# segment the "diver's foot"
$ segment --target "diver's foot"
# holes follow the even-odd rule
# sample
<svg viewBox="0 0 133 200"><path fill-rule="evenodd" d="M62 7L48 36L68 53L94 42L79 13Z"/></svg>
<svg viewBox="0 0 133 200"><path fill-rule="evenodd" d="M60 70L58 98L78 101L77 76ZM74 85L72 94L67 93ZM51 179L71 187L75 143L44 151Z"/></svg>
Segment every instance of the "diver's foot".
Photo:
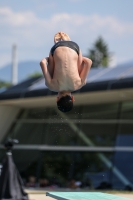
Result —
<svg viewBox="0 0 133 200"><path fill-rule="evenodd" d="M66 34L67 33L61 32L61 39L65 41L70 41L70 37Z"/></svg>
<svg viewBox="0 0 133 200"><path fill-rule="evenodd" d="M61 41L62 38L61 33L62 32L57 32L59 33L55 34L54 39L54 43L56 43L60 41Z"/></svg>

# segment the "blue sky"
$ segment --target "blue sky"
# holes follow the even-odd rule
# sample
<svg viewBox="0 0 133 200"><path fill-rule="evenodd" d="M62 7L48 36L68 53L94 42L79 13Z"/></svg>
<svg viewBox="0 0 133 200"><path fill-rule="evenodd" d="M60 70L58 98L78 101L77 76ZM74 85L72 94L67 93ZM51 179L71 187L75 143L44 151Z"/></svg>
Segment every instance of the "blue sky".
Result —
<svg viewBox="0 0 133 200"><path fill-rule="evenodd" d="M31 0L27 1L9 0L0 1L0 68L11 62L11 51L13 43L18 45L18 61L35 60L40 61L43 57L48 56L50 48L53 44L53 37L56 32L61 31L68 33L71 39L79 44L79 45L84 56L88 51L99 36L102 36L108 45L109 51L113 53L113 60L110 65L114 65L133 60L133 10L132 12L133 4L133 0L90 0L47 0Z"/></svg>

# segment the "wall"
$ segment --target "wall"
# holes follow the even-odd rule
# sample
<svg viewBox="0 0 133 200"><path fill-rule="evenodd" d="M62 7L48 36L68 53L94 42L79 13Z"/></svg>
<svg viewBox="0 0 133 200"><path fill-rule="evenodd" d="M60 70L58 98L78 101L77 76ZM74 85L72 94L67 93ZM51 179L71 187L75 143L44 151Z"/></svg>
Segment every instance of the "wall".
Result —
<svg viewBox="0 0 133 200"><path fill-rule="evenodd" d="M0 106L0 142L1 142L5 135L8 131L14 120L18 114L20 109L16 107L10 106Z"/></svg>

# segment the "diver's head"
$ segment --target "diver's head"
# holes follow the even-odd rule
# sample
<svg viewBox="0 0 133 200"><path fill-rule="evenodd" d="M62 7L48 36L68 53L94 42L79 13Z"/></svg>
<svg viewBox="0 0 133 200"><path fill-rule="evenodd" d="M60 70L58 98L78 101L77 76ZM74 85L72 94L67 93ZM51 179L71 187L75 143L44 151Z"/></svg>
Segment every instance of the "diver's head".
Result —
<svg viewBox="0 0 133 200"><path fill-rule="evenodd" d="M60 111L65 112L70 112L68 111L72 110L73 106L74 98L71 94L72 93L66 94L68 93L62 94L60 93L58 97L57 98L57 106Z"/></svg>

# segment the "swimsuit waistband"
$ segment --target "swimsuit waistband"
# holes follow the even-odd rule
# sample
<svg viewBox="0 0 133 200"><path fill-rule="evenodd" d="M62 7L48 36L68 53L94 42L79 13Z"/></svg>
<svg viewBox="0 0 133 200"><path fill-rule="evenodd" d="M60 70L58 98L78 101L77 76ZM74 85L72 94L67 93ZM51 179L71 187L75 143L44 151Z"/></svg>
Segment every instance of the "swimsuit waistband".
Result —
<svg viewBox="0 0 133 200"><path fill-rule="evenodd" d="M61 46L65 46L70 48L73 49L79 56L79 46L77 45L78 44L72 41L60 41L58 42L52 47L50 53L51 51L52 57L54 54L55 49Z"/></svg>

